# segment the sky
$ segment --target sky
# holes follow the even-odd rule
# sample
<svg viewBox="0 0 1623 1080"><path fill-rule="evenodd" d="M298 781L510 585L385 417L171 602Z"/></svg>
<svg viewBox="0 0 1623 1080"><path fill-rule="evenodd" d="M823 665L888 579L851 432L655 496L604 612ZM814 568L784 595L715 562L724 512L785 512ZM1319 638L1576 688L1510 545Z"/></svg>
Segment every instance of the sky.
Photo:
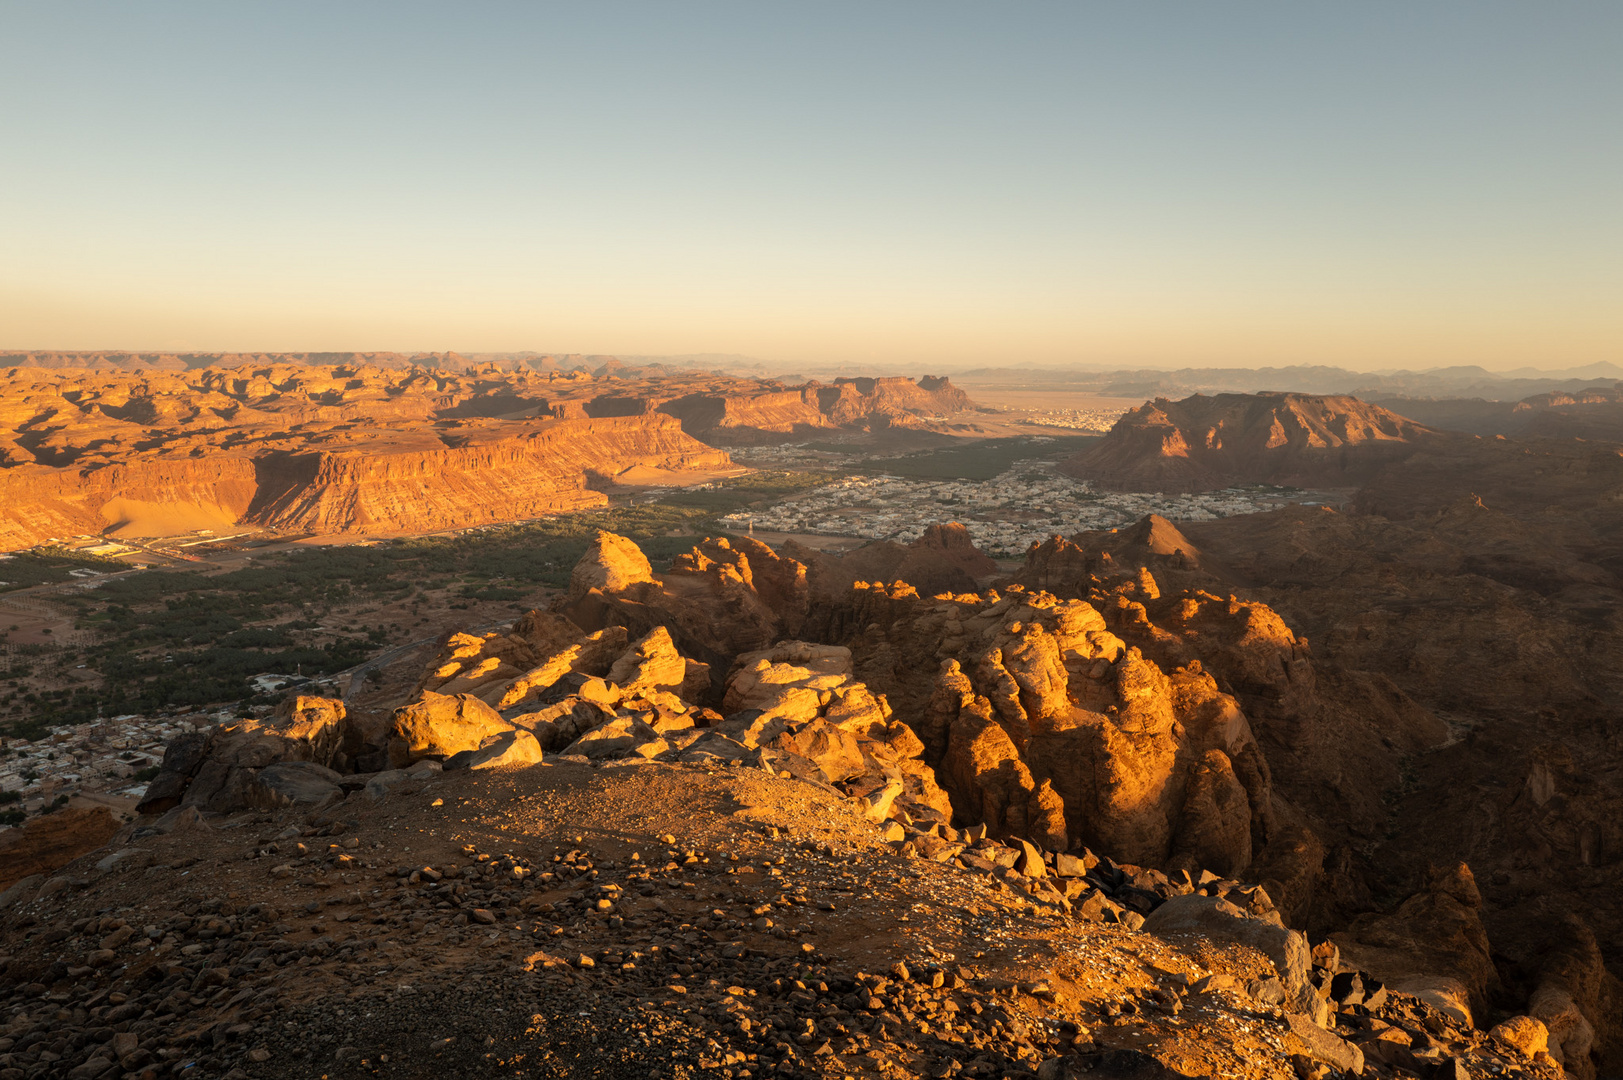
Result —
<svg viewBox="0 0 1623 1080"><path fill-rule="evenodd" d="M514 3L0 3L0 349L537 351L654 355L733 352L788 364L1181 366L1328 363L1366 369L1467 364L1560 368L1623 358L1623 4L1502 2L1218 3Z"/></svg>

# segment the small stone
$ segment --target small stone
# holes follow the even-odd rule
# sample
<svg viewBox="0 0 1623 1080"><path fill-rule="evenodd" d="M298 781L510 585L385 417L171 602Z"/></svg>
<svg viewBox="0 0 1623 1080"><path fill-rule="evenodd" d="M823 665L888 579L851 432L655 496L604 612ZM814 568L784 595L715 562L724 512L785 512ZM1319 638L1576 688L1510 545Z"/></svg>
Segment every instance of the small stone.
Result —
<svg viewBox="0 0 1623 1080"><path fill-rule="evenodd" d="M1248 995L1259 1004L1266 1005L1279 1005L1285 1000L1285 989L1278 978L1270 977L1265 979L1253 979L1248 981L1245 988Z"/></svg>
<svg viewBox="0 0 1623 1080"><path fill-rule="evenodd" d="M496 917L489 909L477 908L470 913L473 921L481 924L490 925L496 923Z"/></svg>
<svg viewBox="0 0 1623 1080"><path fill-rule="evenodd" d="M1087 868L1087 863L1081 858L1068 854L1060 853L1055 856L1054 870L1058 876L1079 878L1085 875Z"/></svg>
<svg viewBox="0 0 1623 1080"><path fill-rule="evenodd" d="M1192 992L1199 994L1210 993L1221 990L1234 990L1237 986L1236 980L1232 976L1225 973L1213 973L1195 980L1191 986Z"/></svg>
<svg viewBox="0 0 1623 1080"><path fill-rule="evenodd" d="M1046 877L1048 870L1040 850L1026 840L1017 839L1012 842L1018 852L1014 868L1025 877L1034 879Z"/></svg>
<svg viewBox="0 0 1623 1080"><path fill-rule="evenodd" d="M1298 1080L1325 1080L1329 1075L1329 1066L1306 1055L1297 1053L1291 1055L1290 1061Z"/></svg>

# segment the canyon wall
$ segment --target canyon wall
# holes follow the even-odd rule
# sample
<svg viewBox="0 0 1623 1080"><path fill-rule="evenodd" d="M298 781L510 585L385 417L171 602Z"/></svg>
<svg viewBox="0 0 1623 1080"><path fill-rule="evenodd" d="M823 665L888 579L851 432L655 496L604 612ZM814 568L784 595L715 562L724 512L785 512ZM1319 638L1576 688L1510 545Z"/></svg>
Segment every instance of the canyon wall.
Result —
<svg viewBox="0 0 1623 1080"><path fill-rule="evenodd" d="M166 508L210 523L199 527L238 521L247 511L257 489L255 462L237 454L172 458L154 458L121 464L62 469L30 464L0 470L0 550L19 550L61 537L97 533L117 527L146 512Z"/></svg>

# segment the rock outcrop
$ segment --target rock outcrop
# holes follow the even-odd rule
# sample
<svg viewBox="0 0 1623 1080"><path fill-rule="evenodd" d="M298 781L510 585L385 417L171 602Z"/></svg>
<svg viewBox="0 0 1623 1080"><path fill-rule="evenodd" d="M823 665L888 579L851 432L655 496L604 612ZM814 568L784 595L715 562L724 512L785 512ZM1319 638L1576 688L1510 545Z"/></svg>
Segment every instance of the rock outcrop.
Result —
<svg viewBox="0 0 1623 1080"><path fill-rule="evenodd" d="M663 626L685 655L712 666L718 676L734 656L798 634L810 605L805 565L780 555L767 545L747 537L709 539L674 560L669 569L657 576L647 569L647 561L631 541L602 532L572 573L570 593L555 610L592 633L620 626L636 637Z"/></svg>
<svg viewBox="0 0 1623 1080"><path fill-rule="evenodd" d="M1447 872L1435 875L1428 888L1412 896L1391 913L1363 915L1346 931L1331 935L1345 961L1376 976L1389 987L1420 998L1467 1026L1486 1013L1490 995L1500 984L1480 915L1481 897L1469 868L1460 864Z"/></svg>
<svg viewBox="0 0 1623 1080"><path fill-rule="evenodd" d="M1101 442L1064 463L1062 471L1116 490L1184 492L1216 489L1239 483L1269 483L1308 486L1352 486L1368 480L1382 467L1448 437L1384 409L1347 396L1318 396L1288 393L1195 395L1176 402L1161 397L1125 414Z"/></svg>
<svg viewBox="0 0 1623 1080"><path fill-rule="evenodd" d="M1273 816L1269 772L1240 706L1201 665L1197 651L1223 662L1264 648L1227 627L1201 627L1214 639L1197 649L1188 642L1197 635L1143 635L1143 647L1130 646L1092 603L1010 585L1005 592L920 598L908 588L857 585L849 601L851 613L826 626L835 637L851 626L852 648L875 669L870 680L920 718L919 733L962 822L984 822L994 835L1024 837L1056 851L1084 844L1140 865L1238 873L1252 862L1252 847L1266 842ZM1112 595L1109 609L1122 629L1135 615L1131 601ZM1179 664L1149 658L1146 648Z"/></svg>
<svg viewBox="0 0 1623 1080"><path fill-rule="evenodd" d="M294 777L338 775L335 770L351 771L364 736L350 721L342 701L294 694L283 700L274 716L266 720L243 719L179 737L168 745L158 775L150 782L137 809L144 814L161 813L183 805L224 813L250 805L278 805L280 797L271 792L271 782L284 773L291 787ZM261 774L271 766L288 764L309 765L309 770L283 770L260 784Z"/></svg>

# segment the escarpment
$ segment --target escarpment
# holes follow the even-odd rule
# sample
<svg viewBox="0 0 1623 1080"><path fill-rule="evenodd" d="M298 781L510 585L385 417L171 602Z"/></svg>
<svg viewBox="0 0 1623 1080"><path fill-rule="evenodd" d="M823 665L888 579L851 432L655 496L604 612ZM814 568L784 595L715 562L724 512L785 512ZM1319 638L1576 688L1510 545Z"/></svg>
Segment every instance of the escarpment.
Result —
<svg viewBox="0 0 1623 1080"><path fill-rule="evenodd" d="M278 529L335 533L421 531L506 521L608 504L607 496L592 487L638 465L679 474L727 467L727 455L690 439L669 417L537 421L521 434L449 437L407 435L373 438L362 444L309 451L287 450L154 457L132 463L47 469L32 465L0 471L0 494L14 510L0 527L0 544L12 550L64 535L119 529L133 517L162 515L185 522L259 525Z"/></svg>
<svg viewBox="0 0 1623 1080"><path fill-rule="evenodd" d="M718 444L783 440L801 432L927 426L973 406L944 379L862 379L788 389L776 382L689 373L623 378L580 371L448 371L420 365L393 371L361 365L245 364L233 367L131 372L0 367L0 496L13 511L0 520L0 550L16 550L65 536L109 532L124 536L156 536L243 524L288 531L394 533L472 526L605 505L604 487L698 483L736 468Z"/></svg>
<svg viewBox="0 0 1623 1080"><path fill-rule="evenodd" d="M360 450L288 454L266 464L267 485L245 520L270 527L325 532L432 529L517 519L607 504L607 497L589 486L595 480L607 480L637 465L676 472L726 466L726 455L687 438L676 423L661 417L550 421L524 434L455 440L455 444L414 448L403 446L391 453Z"/></svg>

